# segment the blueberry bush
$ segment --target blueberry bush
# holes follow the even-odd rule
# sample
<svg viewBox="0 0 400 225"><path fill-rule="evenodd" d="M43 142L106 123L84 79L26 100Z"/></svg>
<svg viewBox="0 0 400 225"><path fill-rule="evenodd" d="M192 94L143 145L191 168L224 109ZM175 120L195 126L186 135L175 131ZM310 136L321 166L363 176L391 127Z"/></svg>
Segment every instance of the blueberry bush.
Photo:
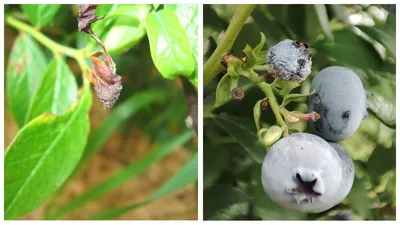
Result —
<svg viewBox="0 0 400 225"><path fill-rule="evenodd" d="M5 65L6 111L10 111L18 127L18 132L6 148L4 159L4 215L6 220L18 219L45 204L41 211L41 219L54 219L73 218L69 214L119 188L128 181L137 178L181 146L185 148L189 158L173 176L168 177L145 198L139 201L133 200L137 193L131 192L125 205L111 205L98 212L87 211L83 219L112 219L157 200L197 181L197 148L196 140L197 118L197 5L29 5L5 5L6 46L13 45L6 52ZM122 169L102 180L78 196L73 196L67 203L58 201L66 186L72 179L80 174L95 154L99 154L114 132L123 133L126 140L134 129L139 129L151 138L152 150L138 160L126 160ZM92 117L90 113L100 110L107 110L105 118ZM138 146L130 146L133 152ZM94 107L99 101L101 108Z"/></svg>
<svg viewBox="0 0 400 225"><path fill-rule="evenodd" d="M210 220L394 220L396 216L396 116L395 112L396 76L396 45L395 28L396 14L394 5L204 5L204 28L203 32L204 60L204 176L203 180L204 204L204 219Z"/></svg>

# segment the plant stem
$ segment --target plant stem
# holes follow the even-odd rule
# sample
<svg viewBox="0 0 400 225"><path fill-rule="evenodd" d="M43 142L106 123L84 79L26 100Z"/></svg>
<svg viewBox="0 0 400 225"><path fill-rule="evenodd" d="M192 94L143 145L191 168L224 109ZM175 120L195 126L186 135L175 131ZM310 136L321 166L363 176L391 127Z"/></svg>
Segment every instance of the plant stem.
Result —
<svg viewBox="0 0 400 225"><path fill-rule="evenodd" d="M255 7L255 5L240 5L236 11L232 19L223 39L211 56L204 65L203 72L204 83L203 86L205 86L222 70L222 66L220 65L220 61L223 56L231 49L235 40L243 26L245 22Z"/></svg>
<svg viewBox="0 0 400 225"><path fill-rule="evenodd" d="M265 94L268 99L268 102L274 114L278 124L285 130L287 130L287 126L281 115L279 111L280 107L275 97L271 84L269 84L265 82L260 82L262 83L256 83L256 84ZM257 74L255 73L249 73L248 75L251 80L253 79L257 79Z"/></svg>
<svg viewBox="0 0 400 225"><path fill-rule="evenodd" d="M82 72L82 75L84 79L85 84L87 85L90 78L90 68L85 59L85 57L88 51L87 49L78 50L67 46L61 45L57 43L41 33L41 32L30 26L10 16L6 17L6 23L9 25L22 32L25 32L30 35L34 38L39 42L49 49L55 54L59 53L64 54L75 59L78 63Z"/></svg>
<svg viewBox="0 0 400 225"><path fill-rule="evenodd" d="M42 44L46 47L50 49L53 53L61 53L74 58L76 59L79 58L82 53L81 51L65 46L61 45L50 39L34 28L10 16L6 17L6 23L11 26L18 30L25 32L33 37Z"/></svg>
<svg viewBox="0 0 400 225"><path fill-rule="evenodd" d="M254 68L255 71L268 71L268 65L266 64L264 65L255 65Z"/></svg>

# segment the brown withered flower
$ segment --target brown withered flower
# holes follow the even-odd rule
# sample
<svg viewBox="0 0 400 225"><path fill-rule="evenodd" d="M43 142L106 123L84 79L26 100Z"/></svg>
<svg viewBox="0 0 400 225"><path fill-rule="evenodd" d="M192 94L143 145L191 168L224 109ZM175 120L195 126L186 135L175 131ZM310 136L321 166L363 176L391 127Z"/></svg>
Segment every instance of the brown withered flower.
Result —
<svg viewBox="0 0 400 225"><path fill-rule="evenodd" d="M115 74L115 70L109 65L104 62L98 58L100 56L104 54L101 52L97 52L90 57L93 63L93 68L92 66L93 72L92 83L94 84L94 88L96 92L97 97L102 101L106 110L111 108L117 100L119 96L122 89L122 77Z"/></svg>
<svg viewBox="0 0 400 225"><path fill-rule="evenodd" d="M109 109L114 105L118 98L122 89L122 77L116 74L116 66L102 41L96 36L91 28L91 24L95 22L104 18L106 16L100 17L95 16L95 11L98 5L86 4L82 4L84 5L79 5L78 28L80 32L84 32L90 34L93 39L100 45L104 52L98 52L94 54L90 57L93 63L91 81L94 85L94 88L97 96L103 103L105 111ZM104 55L104 62L97 57Z"/></svg>
<svg viewBox="0 0 400 225"><path fill-rule="evenodd" d="M104 15L103 17L99 17L95 15L95 11L98 5L96 4L82 4L78 5L79 12L78 13L78 28L80 32L84 32L89 33L89 31L91 28L91 24L95 22L104 18Z"/></svg>

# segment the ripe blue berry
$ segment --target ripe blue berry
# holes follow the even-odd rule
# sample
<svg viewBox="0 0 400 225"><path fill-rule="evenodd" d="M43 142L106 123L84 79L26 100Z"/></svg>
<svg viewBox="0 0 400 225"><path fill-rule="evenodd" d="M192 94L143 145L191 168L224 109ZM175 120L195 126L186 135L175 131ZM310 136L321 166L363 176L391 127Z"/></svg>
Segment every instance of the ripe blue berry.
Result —
<svg viewBox="0 0 400 225"><path fill-rule="evenodd" d="M266 62L268 66L268 71L271 75L275 77L286 81L290 81L301 82L310 74L312 62L308 44L290 40L286 39L271 47L268 53L266 58Z"/></svg>
<svg viewBox="0 0 400 225"><path fill-rule="evenodd" d="M332 142L328 142L334 149L340 157L342 165L342 177L341 190L332 200L332 204L336 205L340 203L349 193L352 187L354 181L355 171L354 165L352 160L345 148L341 145L337 143Z"/></svg>
<svg viewBox="0 0 400 225"><path fill-rule="evenodd" d="M306 133L294 133L280 140L273 145L268 152L263 162L261 180L265 191L272 200L282 207L296 210L306 212L318 213L329 209L343 200L348 193L348 185L354 181L349 178L354 178L354 168L352 177L343 174L349 174L348 169L353 167L350 159L343 149L336 150L327 142L321 138L315 135Z"/></svg>
<svg viewBox="0 0 400 225"><path fill-rule="evenodd" d="M333 141L340 141L350 136L355 133L359 126L361 121L367 117L367 95L359 78L354 72L344 67L335 66L331 66L320 71L313 80L311 86L311 90L316 90L315 94L311 95L308 100L308 112L316 111L320 116L320 119L316 121L311 121L309 122L312 129L320 136L326 140Z"/></svg>

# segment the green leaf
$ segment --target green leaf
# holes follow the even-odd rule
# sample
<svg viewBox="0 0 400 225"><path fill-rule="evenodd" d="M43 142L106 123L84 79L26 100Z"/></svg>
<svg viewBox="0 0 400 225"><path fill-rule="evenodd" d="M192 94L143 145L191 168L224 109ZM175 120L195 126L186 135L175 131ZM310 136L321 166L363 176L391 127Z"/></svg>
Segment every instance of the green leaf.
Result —
<svg viewBox="0 0 400 225"><path fill-rule="evenodd" d="M371 113L386 125L394 129L396 125L396 78L395 74L365 69L366 70L354 69L354 70L359 76L363 83L364 88L371 94L368 97L368 108L370 113Z"/></svg>
<svg viewBox="0 0 400 225"><path fill-rule="evenodd" d="M388 181L386 187L387 192L391 195L393 203L394 202L396 202L396 175L392 176Z"/></svg>
<svg viewBox="0 0 400 225"><path fill-rule="evenodd" d="M259 51L256 56L257 59L256 62L257 65L265 64L266 63L266 59L268 52L267 50L263 51Z"/></svg>
<svg viewBox="0 0 400 225"><path fill-rule="evenodd" d="M279 95L284 96L288 95L291 91L297 87L298 87L301 85L297 82L290 81L286 81L279 79L275 79L273 83L273 87L278 87L280 89L279 94Z"/></svg>
<svg viewBox="0 0 400 225"><path fill-rule="evenodd" d="M355 212L364 219L367 219L370 214L371 207L372 203L370 199L368 197L368 190L366 190L365 182L365 178L361 178L355 177L353 185L351 190L348 196L347 197L349 201L349 204L353 211Z"/></svg>
<svg viewBox="0 0 400 225"><path fill-rule="evenodd" d="M256 52L248 45L246 45L245 50L244 48L243 52L246 56L246 60L245 67L248 68L252 68L256 65L257 57Z"/></svg>
<svg viewBox="0 0 400 225"><path fill-rule="evenodd" d="M285 4L269 4L271 5L266 5L267 9L268 12L273 15L273 16L276 20L276 23L280 23L285 26L287 26L288 20L288 7L291 5Z"/></svg>
<svg viewBox="0 0 400 225"><path fill-rule="evenodd" d="M256 128L254 125L254 121L245 119L244 118L240 119L230 116L225 115L221 116L214 116L212 117L215 122L233 138L242 146L247 154L256 162L260 164L262 163L265 155L265 148L261 142L257 139L255 134Z"/></svg>
<svg viewBox="0 0 400 225"><path fill-rule="evenodd" d="M98 213L94 217L94 219L110 220L139 207L147 204L153 201L168 195L176 191L181 189L197 180L198 170L198 154L196 153L184 166L165 183L152 194L149 198L142 202L131 205L109 209L103 212Z"/></svg>
<svg viewBox="0 0 400 225"><path fill-rule="evenodd" d="M396 56L396 31L395 16L389 13L386 24L382 25L371 26L359 25L357 27L369 36L377 41L383 45L386 49L388 51L394 56Z"/></svg>
<svg viewBox="0 0 400 225"><path fill-rule="evenodd" d="M203 205L204 217L206 219L210 219L210 217L215 217L226 212L226 209L230 208L235 205L239 205L244 203L248 203L250 199L244 191L229 185L222 184L218 184L211 187L205 190L204 191L204 207Z"/></svg>
<svg viewBox="0 0 400 225"><path fill-rule="evenodd" d="M198 71L197 66L199 65L195 62L198 62L198 8L197 4L165 4L165 8L169 9L174 10L179 19L180 23L186 32L191 48L193 57L195 64L195 68L189 80L197 87Z"/></svg>
<svg viewBox="0 0 400 225"><path fill-rule="evenodd" d="M38 116L44 113L50 113L58 115L63 114L73 103L77 101L78 87L74 75L65 62L62 58L56 56L51 62L48 66L44 74L43 78L42 83L37 91L33 97L32 103L28 109L25 122L26 123Z"/></svg>
<svg viewBox="0 0 400 225"><path fill-rule="evenodd" d="M250 204L247 202L245 203L241 203L233 204L229 206L219 210L217 213L205 219L210 220L250 220L254 218L248 218Z"/></svg>
<svg viewBox="0 0 400 225"><path fill-rule="evenodd" d="M255 122L257 133L261 128L260 124L261 112L262 114L261 108L261 104L263 100L264 102L264 99L257 101L255 105L254 104L253 112L254 122Z"/></svg>
<svg viewBox="0 0 400 225"><path fill-rule="evenodd" d="M253 49L256 54L260 53L263 48L265 44L266 38L264 34L265 33L260 32L261 39L260 40L259 44Z"/></svg>
<svg viewBox="0 0 400 225"><path fill-rule="evenodd" d="M218 84L216 91L216 94L215 107L219 106L223 104L227 101L233 98L231 97L232 79L233 79L229 74L225 74L221 79Z"/></svg>
<svg viewBox="0 0 400 225"><path fill-rule="evenodd" d="M284 107L291 102L296 101L294 102L299 102L303 101L305 102L308 96L312 95L316 92L315 91L314 89L313 91L307 94L302 94L296 93L285 96L281 104L281 107Z"/></svg>
<svg viewBox="0 0 400 225"><path fill-rule="evenodd" d="M286 31L288 26L282 24L286 21L282 21L278 18L274 18L273 14L271 16L272 11L271 7L280 7L282 12L276 13L286 18L287 14L287 5L275 5L269 4L271 5L265 5L265 7L268 7L268 10L262 10L262 7L257 7L253 10L252 15L254 22L259 28L263 33L267 34L266 39L268 46L274 45L283 39L290 38Z"/></svg>
<svg viewBox="0 0 400 225"><path fill-rule="evenodd" d="M206 144L205 142L205 146L203 150L204 151L203 156L204 161L203 166L204 175L203 182L203 189L210 187L213 183L228 166L229 162L229 154L227 150L222 146L224 145L210 144Z"/></svg>
<svg viewBox="0 0 400 225"><path fill-rule="evenodd" d="M173 79L181 75L187 77L191 76L195 68L195 62L193 59L190 43L184 29L180 23L178 18L174 11L168 9L164 9L150 14L147 18L146 28L149 41L152 59L156 67L164 78Z"/></svg>
<svg viewBox="0 0 400 225"><path fill-rule="evenodd" d="M108 10L110 10L106 16L103 20L100 20L93 24L93 29L94 33L100 36L104 43L107 49L110 54L119 54L126 51L130 49L140 42L145 35L145 25L149 10L149 6L145 5L119 5L112 8L107 8L103 9L104 13ZM95 42L92 39L91 42Z"/></svg>
<svg viewBox="0 0 400 225"><path fill-rule="evenodd" d="M314 4L313 6L316 12L318 19L320 25L325 35L329 40L333 40L334 38L332 31L330 27L329 20L326 8L326 6L322 4ZM312 27L311 29L313 29Z"/></svg>
<svg viewBox="0 0 400 225"><path fill-rule="evenodd" d="M260 34L261 38L259 43L257 45L253 50L255 54L256 60L255 64L257 65L261 64L265 64L266 60L266 57L268 53L268 50L262 50L265 45L266 39L266 38L263 32L260 32Z"/></svg>
<svg viewBox="0 0 400 225"><path fill-rule="evenodd" d="M126 206L111 208L106 211L98 213L93 217L92 216L91 220L106 220L109 218L114 218L127 212L135 209L145 205L149 203L149 201L144 201L135 204Z"/></svg>
<svg viewBox="0 0 400 225"><path fill-rule="evenodd" d="M92 98L88 83L83 89L80 101L72 106L64 115L60 116L49 114L45 114L36 118L22 128L8 148L4 158L5 180L4 192L5 198L5 219L13 219L17 217L25 215L38 207L61 187L69 176L79 161L85 147L89 131L89 119L88 115L91 104Z"/></svg>
<svg viewBox="0 0 400 225"><path fill-rule="evenodd" d="M383 64L382 60L377 52L372 45L355 34L351 30L346 28L346 29L339 30L333 32L335 41L334 43L330 42L326 42L313 44L313 47L317 49L318 55L315 57L324 57L328 59L332 58L336 60L338 63L350 66L353 66L364 69L369 68L378 70L382 69ZM356 57L361 56L363 57Z"/></svg>
<svg viewBox="0 0 400 225"><path fill-rule="evenodd" d="M126 182L126 181L134 178L141 174L152 165L160 160L165 157L178 147L182 145L188 141L193 137L194 133L192 129L190 129L181 134L177 137L166 143L159 144L156 149L153 150L153 152L137 162L135 162L106 180L95 186L59 209L54 215L50 215L48 219L57 219L70 212L91 201L95 200Z"/></svg>
<svg viewBox="0 0 400 225"><path fill-rule="evenodd" d="M383 146L379 145L373 150L372 155L368 158L368 162L366 164L366 169L373 180L378 181L383 174L392 169L396 167L396 152L395 145L394 145L390 148L384 148Z"/></svg>
<svg viewBox="0 0 400 225"><path fill-rule="evenodd" d="M10 56L7 71L7 80L6 84L7 93L11 110L19 127L22 127L25 123L27 113L37 90L41 84L47 62L44 55L39 47L31 37L23 33L15 40Z"/></svg>
<svg viewBox="0 0 400 225"><path fill-rule="evenodd" d="M179 190L187 185L192 183L196 181L198 178L198 154L196 153L178 172L165 183L154 193L150 196L149 200L154 200L160 198L176 191Z"/></svg>
<svg viewBox="0 0 400 225"><path fill-rule="evenodd" d="M28 17L29 20L35 27L40 28L45 26L49 24L53 19L59 10L61 5L57 4L22 4L21 7L23 11Z"/></svg>
<svg viewBox="0 0 400 225"><path fill-rule="evenodd" d="M207 220L250 220L254 219L248 216L249 212L251 206L249 202L245 202L247 203L241 203L233 204L229 206L219 210L217 213L207 218Z"/></svg>
<svg viewBox="0 0 400 225"><path fill-rule="evenodd" d="M301 40L307 40L306 37L306 23L302 22L307 20L307 5L301 5L289 4L287 7L287 12L288 26L295 35L294 39Z"/></svg>
<svg viewBox="0 0 400 225"><path fill-rule="evenodd" d="M80 165L77 169L78 169L85 165L88 160L104 145L113 131L120 126L130 118L138 112L148 106L152 103L156 101L163 101L168 97L168 93L164 90L160 89L150 89L133 95L122 103L112 110L111 114L103 121L99 127L90 134L87 145L81 160Z"/></svg>

